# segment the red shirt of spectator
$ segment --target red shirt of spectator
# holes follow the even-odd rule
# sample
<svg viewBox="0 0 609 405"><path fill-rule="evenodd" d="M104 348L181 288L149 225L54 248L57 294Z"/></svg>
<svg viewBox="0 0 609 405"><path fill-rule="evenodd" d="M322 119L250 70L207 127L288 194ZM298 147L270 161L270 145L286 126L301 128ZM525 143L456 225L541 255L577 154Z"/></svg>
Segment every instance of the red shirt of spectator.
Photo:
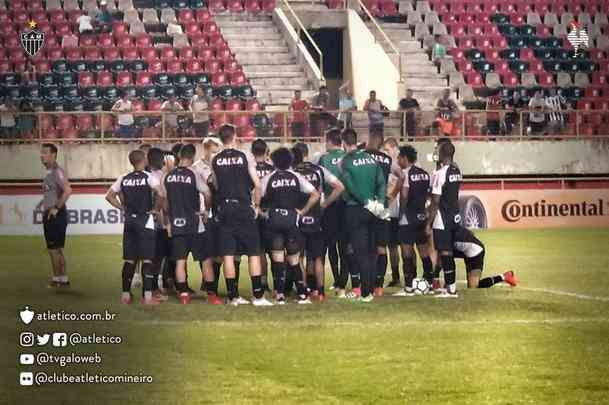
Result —
<svg viewBox="0 0 609 405"><path fill-rule="evenodd" d="M296 94L295 98L292 101L290 105L290 111L292 111L292 122L305 123L307 122L307 113L306 113L309 109L309 104L304 100L300 99L300 94Z"/></svg>

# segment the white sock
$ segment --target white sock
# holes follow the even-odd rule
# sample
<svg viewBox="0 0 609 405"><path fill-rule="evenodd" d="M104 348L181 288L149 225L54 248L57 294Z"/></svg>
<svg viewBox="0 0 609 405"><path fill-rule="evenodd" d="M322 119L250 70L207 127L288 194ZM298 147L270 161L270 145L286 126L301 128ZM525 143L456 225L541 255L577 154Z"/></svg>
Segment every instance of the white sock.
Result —
<svg viewBox="0 0 609 405"><path fill-rule="evenodd" d="M152 300L152 291L145 291L144 294L144 299L148 301L148 300Z"/></svg>
<svg viewBox="0 0 609 405"><path fill-rule="evenodd" d="M131 293L129 292L122 292L122 297L128 299L126 298L130 298L131 297Z"/></svg>
<svg viewBox="0 0 609 405"><path fill-rule="evenodd" d="M53 282L61 282L61 280L60 276L53 276L52 279Z"/></svg>
<svg viewBox="0 0 609 405"><path fill-rule="evenodd" d="M68 281L68 276L66 275L61 275L63 276L59 276L59 281L63 283L69 282Z"/></svg>

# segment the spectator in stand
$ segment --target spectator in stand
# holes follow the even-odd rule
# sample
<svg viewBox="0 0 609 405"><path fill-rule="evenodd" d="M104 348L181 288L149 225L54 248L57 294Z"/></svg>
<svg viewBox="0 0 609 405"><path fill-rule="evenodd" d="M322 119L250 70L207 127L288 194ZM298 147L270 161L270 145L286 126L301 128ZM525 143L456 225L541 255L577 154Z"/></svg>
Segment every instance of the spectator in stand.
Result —
<svg viewBox="0 0 609 405"><path fill-rule="evenodd" d="M357 105L355 100L352 95L351 90L349 85L351 81L346 81L339 89L339 108L340 112L338 118L339 124L338 124L341 129L352 129L352 115L351 111L357 111Z"/></svg>
<svg viewBox="0 0 609 405"><path fill-rule="evenodd" d="M501 132L501 112L497 112L503 110L503 103L500 96L498 94L487 97L486 102L486 109L487 129L489 134L495 135L499 135Z"/></svg>
<svg viewBox="0 0 609 405"><path fill-rule="evenodd" d="M545 127L546 119L544 110L546 105L544 98L542 96L542 90L536 91L534 96L529 102L529 110L531 111L529 115L529 121L528 134L538 134L543 133Z"/></svg>
<svg viewBox="0 0 609 405"><path fill-rule="evenodd" d="M166 113L165 116L165 131L169 137L175 137L179 135L178 115L177 113L185 110L181 104L177 99L176 95L172 94L161 106L161 110Z"/></svg>
<svg viewBox="0 0 609 405"><path fill-rule="evenodd" d="M545 104L548 111L548 128L551 134L557 134L561 133L564 128L565 122L565 116L561 111L567 108L567 104L566 99L562 96L558 94L555 88L549 88L549 95L545 99Z"/></svg>
<svg viewBox="0 0 609 405"><path fill-rule="evenodd" d="M521 115L521 111L526 108L526 104L518 91L515 91L511 98L507 99L504 103L509 110L505 115L505 119L506 133L511 134L515 126L520 124ZM523 123L524 126L524 120Z"/></svg>
<svg viewBox="0 0 609 405"><path fill-rule="evenodd" d="M112 31L112 25L114 18L112 14L108 9L106 0L102 0L100 3L100 9L95 18L94 22L94 26L98 33L107 33Z"/></svg>
<svg viewBox="0 0 609 405"><path fill-rule="evenodd" d="M433 126L437 128L442 136L452 136L458 134L458 129L455 121L458 116L458 107L454 101L450 97L450 89L444 89L442 96L436 103L436 110L437 116Z"/></svg>
<svg viewBox="0 0 609 405"><path fill-rule="evenodd" d="M28 84L36 84L37 82L37 77L35 65L32 63L31 59L27 59L25 68L22 74L25 83Z"/></svg>
<svg viewBox="0 0 609 405"><path fill-rule="evenodd" d="M61 44L62 48L71 48L78 47L79 41L78 37L77 35L73 33L69 33L69 34L63 36L62 38L62 42Z"/></svg>
<svg viewBox="0 0 609 405"><path fill-rule="evenodd" d="M402 113L401 136L406 135L409 142L416 136L417 128L417 112L420 111L420 106L417 100L413 97L413 93L412 89L406 89L405 98L400 100L398 110Z"/></svg>
<svg viewBox="0 0 609 405"><path fill-rule="evenodd" d="M15 105L11 99L7 97L5 97L0 104L0 138L7 139L13 139L16 135L16 121L14 113L17 111Z"/></svg>
<svg viewBox="0 0 609 405"><path fill-rule="evenodd" d="M128 93L124 92L121 99L120 99L114 104L112 108L112 112L118 113L118 128L116 133L118 138L122 138L129 139L134 138L135 135L134 118L132 114L133 108L132 102L130 101Z"/></svg>
<svg viewBox="0 0 609 405"><path fill-rule="evenodd" d="M294 98L291 103L289 109L291 113L291 129L292 137L301 138L305 136L306 127L307 119L307 114L309 109L309 105L306 101L301 99L301 90L296 90L294 94Z"/></svg>
<svg viewBox="0 0 609 405"><path fill-rule="evenodd" d="M372 90L369 94L369 99L365 101L364 110L368 112L369 126L369 133L376 133L383 134L384 130L384 116L383 111L388 109L383 105L382 101L376 98L376 91Z"/></svg>
<svg viewBox="0 0 609 405"><path fill-rule="evenodd" d="M191 99L189 106L189 110L192 114L194 136L204 138L208 136L209 128L208 99L202 86L198 85L195 90L195 94Z"/></svg>
<svg viewBox="0 0 609 405"><path fill-rule="evenodd" d="M313 98L313 105L311 108L316 112L311 114L311 128L312 136L317 137L321 137L329 125L331 127L336 125L336 120L334 116L327 112L329 107L330 97L327 86L323 85L319 89L319 93Z"/></svg>
<svg viewBox="0 0 609 405"><path fill-rule="evenodd" d="M18 116L18 130L20 138L29 138L33 136L34 129L36 125L36 117L33 113L34 113L34 106L32 102L28 100L23 100L20 105L19 111L24 114ZM33 114L25 114L27 113L31 113Z"/></svg>
<svg viewBox="0 0 609 405"><path fill-rule="evenodd" d="M437 68L438 73L440 73L440 67L442 59L446 58L447 51L447 47L443 43L441 35L434 35L434 43L431 50L431 57L432 61Z"/></svg>
<svg viewBox="0 0 609 405"><path fill-rule="evenodd" d="M88 10L84 10L84 12L79 18L78 16L77 22L79 26L79 32L81 35L85 35L94 34L93 21L93 19L89 14Z"/></svg>

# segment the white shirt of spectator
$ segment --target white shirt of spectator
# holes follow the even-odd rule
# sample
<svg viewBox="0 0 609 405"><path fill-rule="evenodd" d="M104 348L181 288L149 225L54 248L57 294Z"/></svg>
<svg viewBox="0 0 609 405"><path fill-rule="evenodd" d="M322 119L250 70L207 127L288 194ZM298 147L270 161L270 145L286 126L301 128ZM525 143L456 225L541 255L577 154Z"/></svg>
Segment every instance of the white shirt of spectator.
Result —
<svg viewBox="0 0 609 405"><path fill-rule="evenodd" d="M81 33L88 30L93 30L92 21L92 17L91 17L87 15L82 15L76 20L79 24L79 32Z"/></svg>
<svg viewBox="0 0 609 405"><path fill-rule="evenodd" d="M183 111L182 105L178 102L173 103L167 99L161 106L161 110L167 112L179 111ZM178 114L166 114L165 116L166 124L174 128L178 126Z"/></svg>
<svg viewBox="0 0 609 405"><path fill-rule="evenodd" d="M124 111L132 111L132 105L131 101L125 101L121 99L113 105L113 110ZM118 114L118 124L123 126L134 125L134 119L132 114Z"/></svg>
<svg viewBox="0 0 609 405"><path fill-rule="evenodd" d="M5 104L1 104L0 107L0 127L8 128L13 127L16 125L15 117L12 113L8 112L9 108Z"/></svg>
<svg viewBox="0 0 609 405"><path fill-rule="evenodd" d="M190 107L191 112L193 112L193 123L201 123L209 121L209 116L206 112L208 109L208 104L205 96L194 95L191 100Z"/></svg>

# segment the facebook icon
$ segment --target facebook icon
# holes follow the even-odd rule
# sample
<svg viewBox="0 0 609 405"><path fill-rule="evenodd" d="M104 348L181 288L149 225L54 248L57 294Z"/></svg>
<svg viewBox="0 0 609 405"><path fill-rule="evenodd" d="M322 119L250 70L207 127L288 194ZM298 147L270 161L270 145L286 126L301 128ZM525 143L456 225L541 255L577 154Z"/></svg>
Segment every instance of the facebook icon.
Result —
<svg viewBox="0 0 609 405"><path fill-rule="evenodd" d="M62 333L58 332L60 333L53 333L52 340L52 345L55 347L63 347L67 346L67 335L66 333Z"/></svg>

